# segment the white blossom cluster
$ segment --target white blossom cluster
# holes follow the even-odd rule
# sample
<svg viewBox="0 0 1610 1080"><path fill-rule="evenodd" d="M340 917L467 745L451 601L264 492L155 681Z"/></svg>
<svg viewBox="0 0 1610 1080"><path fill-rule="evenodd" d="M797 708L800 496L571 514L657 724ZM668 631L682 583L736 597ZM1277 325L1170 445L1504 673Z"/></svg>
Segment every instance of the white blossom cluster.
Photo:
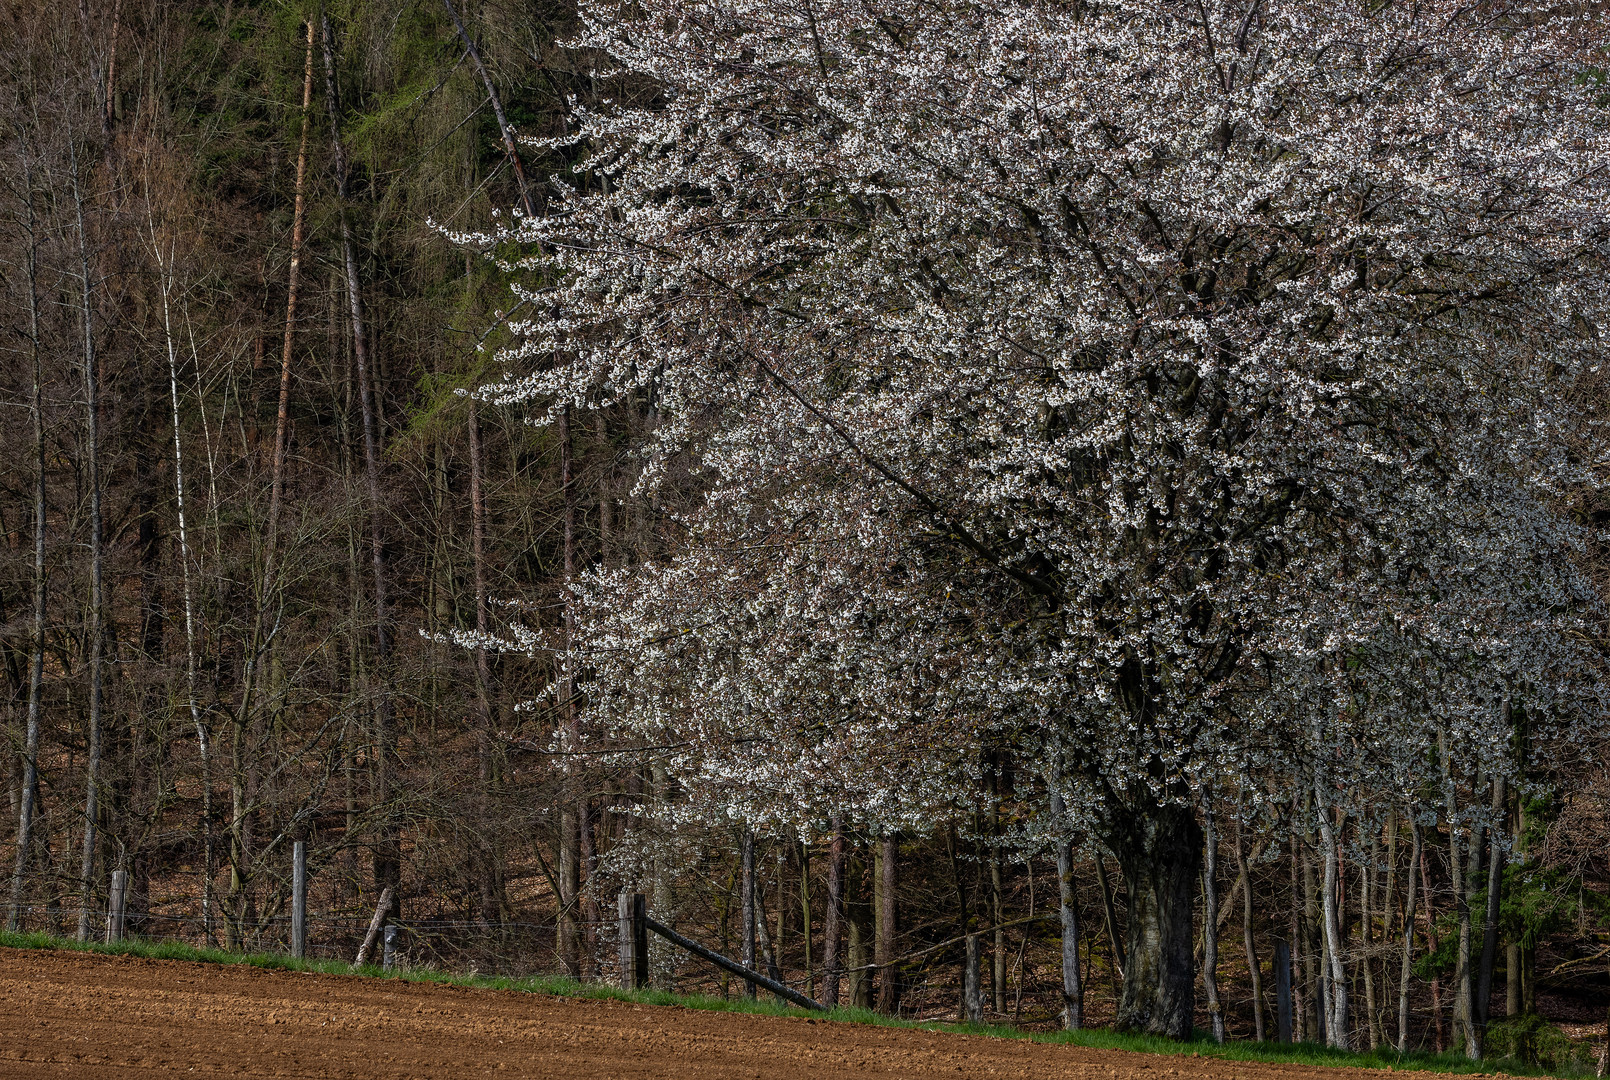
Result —
<svg viewBox="0 0 1610 1080"><path fill-rule="evenodd" d="M589 729L602 745L666 745L670 771L702 815L805 826L835 812L872 825L918 828L974 790L985 754L1003 746L1057 768L1075 813L1110 815L1192 798L1203 783L1283 776L1294 791L1350 792L1357 803L1412 790L1448 751L1471 776L1507 769L1506 701L1553 725L1599 722L1597 616L1570 505L1601 465L1569 451L1583 431L1571 395L1604 360L1610 327L1610 114L1584 73L1604 59L1599 16L1544 4L1010 0L583 0L580 45L612 58L620 85L655 90L645 103L578 109L567 148L592 183L559 176L553 212L462 240L508 252L524 316L486 400L536 412L648 400L655 416L638 493L648 498L672 467L693 472L699 494L667 559L594 574L576 588Z"/></svg>

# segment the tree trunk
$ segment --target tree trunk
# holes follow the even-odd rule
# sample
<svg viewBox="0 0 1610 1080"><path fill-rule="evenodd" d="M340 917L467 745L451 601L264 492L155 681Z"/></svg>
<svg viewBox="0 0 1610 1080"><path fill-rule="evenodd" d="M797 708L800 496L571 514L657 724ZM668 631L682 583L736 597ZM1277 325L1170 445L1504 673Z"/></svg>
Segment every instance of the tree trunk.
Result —
<svg viewBox="0 0 1610 1080"><path fill-rule="evenodd" d="M1217 840L1211 800L1212 796L1210 790L1205 792L1203 805L1204 845L1203 886L1204 890L1203 965L1203 981L1213 1036L1216 1042L1223 1043L1225 1036L1224 1018L1219 997L1217 977L1218 948L1217 855Z"/></svg>
<svg viewBox="0 0 1610 1080"><path fill-rule="evenodd" d="M1123 939L1117 930L1117 920L1113 892L1105 867L1103 855L1098 850L1095 854L1095 863L1099 888L1102 893L1104 926L1112 954L1115 995L1121 998L1125 964Z"/></svg>
<svg viewBox="0 0 1610 1080"><path fill-rule="evenodd" d="M1322 916L1330 978L1329 1011L1326 1024L1329 1046L1341 1049L1350 1049L1348 1006L1348 981L1345 969L1337 898L1339 863L1336 837L1330 819L1330 808L1323 798L1323 791L1316 779L1316 805L1324 859L1324 878L1322 898Z"/></svg>
<svg viewBox="0 0 1610 1080"><path fill-rule="evenodd" d="M1401 1053L1407 1053L1409 1042L1409 1000L1413 953L1413 942L1416 931L1416 903L1417 899L1415 870L1421 859L1421 836L1418 822L1410 815L1411 836L1411 849L1407 876L1405 910L1402 930L1403 936L1399 981L1397 1050Z"/></svg>
<svg viewBox="0 0 1610 1080"><path fill-rule="evenodd" d="M879 863L879 909L877 913L874 961L878 970L877 1008L880 1013L892 1014L898 1006L898 994L894 958L894 940L897 931L896 874L897 836L893 830L886 830L882 835Z"/></svg>
<svg viewBox="0 0 1610 1080"><path fill-rule="evenodd" d="M752 829L745 827L742 838L741 863L741 911L742 929L741 954L743 966L752 971L756 971L756 947L757 927L754 835ZM745 981L745 995L751 999L756 997L755 983Z"/></svg>
<svg viewBox="0 0 1610 1080"><path fill-rule="evenodd" d="M1191 1036L1194 1007L1193 903L1201 868L1203 834L1192 807L1148 803L1132 807L1111 807L1103 824L1103 838L1122 866L1129 898L1123 986L1115 1027L1185 1040Z"/></svg>
<svg viewBox="0 0 1610 1080"><path fill-rule="evenodd" d="M300 137L295 182L285 326L283 336L273 460L271 464L271 489L265 546L262 616L265 620L275 605L274 596L277 585L277 558L279 524L283 502L285 470L288 456L289 422L288 416L296 311L298 302L301 253L304 239L306 166L314 69L314 25L311 19L306 23L306 49Z"/></svg>
<svg viewBox="0 0 1610 1080"><path fill-rule="evenodd" d="M40 335L36 220L30 163L24 158L24 194L27 237L25 271L29 309L28 342L31 356L33 380L31 411L35 474L32 584L33 588L29 665L29 686L16 857L6 929L14 933L21 929L28 859L33 840L33 826L36 803L48 594L46 573L45 544L47 511L45 426L43 415L43 374Z"/></svg>
<svg viewBox="0 0 1610 1080"><path fill-rule="evenodd" d="M376 888L392 890L391 915L401 911L401 852L390 781L393 736L391 718L389 605L381 518L383 506L379 484L379 436L374 387L362 311L361 289L355 247L345 209L348 191L348 168L340 132L340 119L333 53L333 34L327 14L322 19L325 76L338 200L341 206L339 220L363 434L365 487L367 496L373 585L375 650L374 767L375 781L374 800L380 816L380 836L374 850L373 867Z"/></svg>
<svg viewBox="0 0 1610 1080"><path fill-rule="evenodd" d="M1246 857L1242 833L1242 827L1238 814L1234 836L1234 850L1241 887L1243 942L1250 976L1254 1025L1254 1038L1258 1041L1266 1040L1265 1015L1261 970L1255 944L1253 920L1253 901L1250 877L1250 868Z"/></svg>
<svg viewBox="0 0 1610 1080"><path fill-rule="evenodd" d="M830 820L831 839L827 881L828 895L824 923L822 1003L830 1007L838 1006L842 964L840 942L841 931L840 923L843 900L845 845L841 816L834 814Z"/></svg>
<svg viewBox="0 0 1610 1080"><path fill-rule="evenodd" d="M499 94L483 62L476 44L467 31L451 1L444 0L445 6L465 48L488 93L508 159L514 173L525 213L530 216L535 216L535 211L511 126L506 118Z"/></svg>
<svg viewBox="0 0 1610 1080"><path fill-rule="evenodd" d="M1059 914L1061 930L1062 996L1061 1018L1064 1030L1079 1030L1083 1025L1083 990L1079 960L1079 933L1077 899L1073 874L1073 845L1059 834L1064 827L1065 809L1062 797L1053 787L1051 798L1051 814L1058 834L1055 844L1059 889Z"/></svg>
<svg viewBox="0 0 1610 1080"><path fill-rule="evenodd" d="M89 687L83 853L80 872L80 908L77 932L78 941L89 940L95 885L95 860L99 837L100 768L102 748L102 713L104 686L104 594L101 489L99 465L99 377L92 322L92 284L82 192L79 182L75 139L69 134L71 181L76 218L81 276L81 312L83 336L83 377L85 389L86 440L85 463L90 502L89 537L91 586L87 633L89 652Z"/></svg>
<svg viewBox="0 0 1610 1080"><path fill-rule="evenodd" d="M1373 949L1373 924L1374 868L1378 854L1377 837L1371 836L1367 857L1360 867L1360 931L1362 940L1358 963L1361 970L1365 995L1366 1027L1369 1050L1376 1050L1381 1042L1381 1036L1374 975L1371 953Z"/></svg>
<svg viewBox="0 0 1610 1080"><path fill-rule="evenodd" d="M152 223L152 244L160 278L164 335L167 350L173 439L174 476L186 652L185 672L188 709L197 735L202 802L200 823L203 843L203 869L201 887L202 931L210 943L212 932L212 874L214 863L212 823L211 747L208 726L199 705L195 608L190 570L191 558L187 523L176 351L170 308L170 292L173 281L171 265L164 265L159 241ZM309 29L308 79L311 86L312 43L310 22Z"/></svg>
<svg viewBox="0 0 1610 1080"><path fill-rule="evenodd" d="M1497 951L1500 907L1503 880L1504 858L1499 831L1495 826L1490 832L1490 845L1486 902L1483 927L1483 938L1476 997L1477 1023L1484 1030L1489 1021L1494 969ZM1507 804L1504 778L1500 776L1493 779L1493 807L1496 822Z"/></svg>
<svg viewBox="0 0 1610 1080"><path fill-rule="evenodd" d="M477 405L472 398L469 403L468 430L470 461L471 540L473 583L478 641L474 651L476 690L476 746L479 788L477 793L479 865L477 869L481 919L488 924L501 923L503 912L503 880L499 847L486 834L494 827L491 817L491 793L494 780L494 756L492 704L492 679L486 641L491 637L486 578L486 504L483 483L484 461Z"/></svg>

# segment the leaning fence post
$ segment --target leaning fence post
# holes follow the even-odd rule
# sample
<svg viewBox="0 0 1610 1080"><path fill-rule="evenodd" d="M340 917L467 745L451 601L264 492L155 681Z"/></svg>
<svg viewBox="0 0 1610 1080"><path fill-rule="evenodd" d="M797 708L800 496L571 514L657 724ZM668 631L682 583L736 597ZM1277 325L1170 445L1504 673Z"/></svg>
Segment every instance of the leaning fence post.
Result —
<svg viewBox="0 0 1610 1080"><path fill-rule="evenodd" d="M106 932L106 942L111 943L121 940L124 934L127 893L127 872L121 869L112 871L108 903L108 908Z"/></svg>
<svg viewBox="0 0 1610 1080"><path fill-rule="evenodd" d="M980 984L981 964L981 943L979 934L968 934L965 940L965 953L963 977L963 988L964 1022L980 1025L983 1019L983 1001Z"/></svg>
<svg viewBox="0 0 1610 1080"><path fill-rule="evenodd" d="M1278 1040L1282 1043L1291 1043L1293 1039L1293 1022L1290 954L1288 942L1277 938L1275 942L1274 966L1275 970L1278 1020Z"/></svg>
<svg viewBox="0 0 1610 1080"><path fill-rule="evenodd" d="M646 895L636 892L632 897L631 923L632 929L633 969L636 989L646 989L649 984L649 955L646 904Z"/></svg>
<svg viewBox="0 0 1610 1080"><path fill-rule="evenodd" d="M307 872L305 842L298 840L293 843L291 932L291 953L294 958L304 959L306 955L307 939Z"/></svg>
<svg viewBox="0 0 1610 1080"><path fill-rule="evenodd" d="M391 886L386 886L382 891L365 938L354 962L354 966L362 966L369 958L391 907L393 894Z"/></svg>

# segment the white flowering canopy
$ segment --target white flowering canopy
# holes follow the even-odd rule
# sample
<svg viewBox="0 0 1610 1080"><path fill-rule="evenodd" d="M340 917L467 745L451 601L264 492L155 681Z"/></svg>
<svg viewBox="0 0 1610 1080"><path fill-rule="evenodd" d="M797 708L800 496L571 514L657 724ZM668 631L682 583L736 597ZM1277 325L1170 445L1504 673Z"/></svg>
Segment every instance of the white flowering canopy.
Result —
<svg viewBox="0 0 1610 1080"><path fill-rule="evenodd" d="M993 747L1051 758L1126 867L1137 922L1185 902L1184 975L1166 960L1129 981L1185 979L1197 828L1188 807L1200 783L1278 771L1300 790L1368 782L1404 789L1438 738L1500 768L1511 696L1558 717L1598 716L1583 688L1597 660L1582 621L1593 599L1572 558L1582 540L1565 511L1598 463L1568 452L1582 425L1571 396L1605 358L1610 160L1599 15L1547 4L1333 0L963 0L583 0L581 44L610 59L622 101L577 111L571 140L585 158L548 215L475 240L520 242L532 256L509 263L532 310L486 399L548 410L648 398L655 415L641 491L687 475L697 494L666 559L595 576L581 592L592 724L683 746L673 766L697 802L748 820L809 821L835 809L910 828L960 800ZM1122 1011L1157 1030L1189 1029L1189 986ZM1171 858L1175 882L1141 880Z"/></svg>
<svg viewBox="0 0 1610 1080"><path fill-rule="evenodd" d="M641 447L645 498L673 477L696 492L665 560L594 575L578 592L591 729L672 746L672 768L703 813L803 826L832 812L914 829L969 796L985 756L1002 746L1057 762L1069 796L1120 847L1123 822L1189 803L1201 783L1270 773L1360 792L1409 790L1440 738L1476 768L1504 769L1507 700L1564 723L1598 719L1592 594L1574 561L1584 540L1568 511L1600 463L1583 455L1573 395L1606 358L1610 188L1603 24L1586 11L1525 3L1180 2L583 1L581 45L608 59L623 101L577 110L572 137L549 145L583 157L546 216L468 239L533 253L507 262L529 311L486 399L538 411L647 399L657 422Z"/></svg>

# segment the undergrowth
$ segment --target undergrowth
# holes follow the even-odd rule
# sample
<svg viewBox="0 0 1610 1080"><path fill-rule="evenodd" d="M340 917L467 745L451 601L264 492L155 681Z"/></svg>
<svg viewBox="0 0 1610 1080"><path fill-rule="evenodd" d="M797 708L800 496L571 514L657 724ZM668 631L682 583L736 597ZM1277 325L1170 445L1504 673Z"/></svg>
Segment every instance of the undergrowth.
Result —
<svg viewBox="0 0 1610 1080"><path fill-rule="evenodd" d="M1516 1039L1512 1022L1493 1025L1491 1047L1512 1052L1546 1047L1554 1053L1536 1055L1550 1068L1507 1055L1473 1062L1461 1054L1419 1051L1400 1054L1392 1050L1350 1052L1311 1043L1289 1044L1240 1040L1217 1044L1203 1031L1188 1041L1098 1029L1063 1032L1028 1031L1006 1025L978 1025L891 1017L860 1008L838 1007L824 1019L883 1027L974 1034L1088 1048L1271 1063L1425 1071L1450 1074L1585 1077L1595 1072L1584 1047L1571 1041L1546 1022L1533 1018L1527 1039ZM265 969L351 975L474 988L535 993L573 999L619 1001L702 1010L797 1018L823 1015L771 1000L680 994L654 990L630 991L553 974L518 978L403 968L388 972L376 965L355 966L335 959L299 960L279 953L250 953L133 938L114 943L80 942L42 933L0 932L0 948L55 949L158 959L246 965Z"/></svg>

